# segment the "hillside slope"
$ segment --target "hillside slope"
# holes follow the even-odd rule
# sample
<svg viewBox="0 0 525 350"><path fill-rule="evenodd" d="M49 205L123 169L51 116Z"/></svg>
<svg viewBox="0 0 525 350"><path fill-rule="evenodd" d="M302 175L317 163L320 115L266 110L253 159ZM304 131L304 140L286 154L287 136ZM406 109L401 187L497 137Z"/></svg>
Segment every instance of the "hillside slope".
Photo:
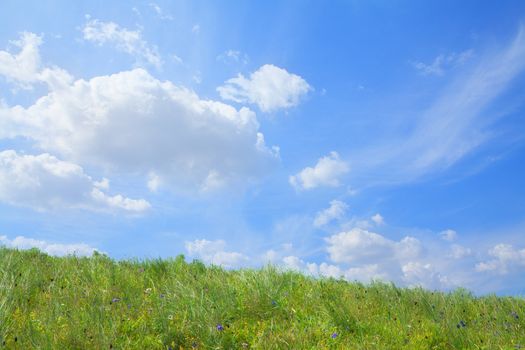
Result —
<svg viewBox="0 0 525 350"><path fill-rule="evenodd" d="M270 266L261 270L226 271L217 267L207 267L199 262L186 263L181 255L173 260L133 261L114 261L103 255L97 255L87 258L70 257L60 258L48 256L36 250L22 251L0 248L0 348L14 349L226 349L525 349L525 299L490 296L476 298L463 289L450 293L433 292L420 289L401 289L389 284L375 283L367 285L331 279L315 279L292 272L282 272Z"/></svg>

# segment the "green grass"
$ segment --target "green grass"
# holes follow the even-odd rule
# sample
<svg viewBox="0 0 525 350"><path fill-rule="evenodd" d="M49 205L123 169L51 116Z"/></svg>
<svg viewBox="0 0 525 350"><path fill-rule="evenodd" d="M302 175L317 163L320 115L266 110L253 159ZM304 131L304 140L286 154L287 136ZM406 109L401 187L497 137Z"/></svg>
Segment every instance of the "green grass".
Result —
<svg viewBox="0 0 525 350"><path fill-rule="evenodd" d="M292 272L283 272L271 267L258 270L226 271L217 267L207 267L199 262L186 263L182 256L169 260L133 261L114 261L103 255L86 258L73 257L59 258L46 255L37 250L21 251L0 248L0 349L193 349L501 349L525 348L525 299L519 298L489 296L477 297L462 289L449 293L433 292L420 289L405 289L382 283L367 285L332 279L316 279ZM218 323L225 328L221 331L217 329Z"/></svg>

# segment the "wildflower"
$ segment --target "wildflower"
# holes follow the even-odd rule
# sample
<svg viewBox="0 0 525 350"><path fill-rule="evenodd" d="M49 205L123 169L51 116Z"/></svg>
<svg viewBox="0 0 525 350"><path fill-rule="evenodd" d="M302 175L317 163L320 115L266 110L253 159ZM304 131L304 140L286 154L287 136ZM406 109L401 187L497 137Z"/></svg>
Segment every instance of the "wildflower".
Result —
<svg viewBox="0 0 525 350"><path fill-rule="evenodd" d="M249 344L244 342L240 345L242 345L243 349L247 349L249 345Z"/></svg>
<svg viewBox="0 0 525 350"><path fill-rule="evenodd" d="M171 315L168 315L168 320L173 320L173 315L169 314Z"/></svg>
<svg viewBox="0 0 525 350"><path fill-rule="evenodd" d="M144 292L144 293L148 294L151 293L152 289L153 288L146 288Z"/></svg>
<svg viewBox="0 0 525 350"><path fill-rule="evenodd" d="M111 302L114 303L118 302L122 299L118 298L113 298Z"/></svg>
<svg viewBox="0 0 525 350"><path fill-rule="evenodd" d="M216 329L219 331L223 331L224 329L224 328L221 324L217 324Z"/></svg>
<svg viewBox="0 0 525 350"><path fill-rule="evenodd" d="M458 329L464 327L462 328L466 327L466 323L462 320L459 320L461 321L457 324L457 327Z"/></svg>
<svg viewBox="0 0 525 350"><path fill-rule="evenodd" d="M277 306L277 302L274 300L272 300L271 304L272 302L272 306Z"/></svg>
<svg viewBox="0 0 525 350"><path fill-rule="evenodd" d="M338 337L338 333L334 332L333 334L332 332L331 338L334 339Z"/></svg>

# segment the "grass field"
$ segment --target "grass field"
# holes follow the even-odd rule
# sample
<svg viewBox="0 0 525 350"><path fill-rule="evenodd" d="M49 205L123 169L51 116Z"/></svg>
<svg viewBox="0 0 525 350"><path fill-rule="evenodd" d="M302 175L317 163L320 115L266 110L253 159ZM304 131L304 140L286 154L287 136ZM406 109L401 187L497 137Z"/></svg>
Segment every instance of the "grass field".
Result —
<svg viewBox="0 0 525 350"><path fill-rule="evenodd" d="M133 261L114 261L102 254L87 258L71 257L61 258L48 256L36 250L22 251L0 248L0 348L15 349L368 349L525 349L525 299L518 297L474 296L464 290L445 293L416 289L398 288L390 284L376 283L366 285L331 279L316 279L292 272L283 272L271 267L258 270L226 271L217 267L208 267L197 261L187 264L182 256L169 260Z"/></svg>

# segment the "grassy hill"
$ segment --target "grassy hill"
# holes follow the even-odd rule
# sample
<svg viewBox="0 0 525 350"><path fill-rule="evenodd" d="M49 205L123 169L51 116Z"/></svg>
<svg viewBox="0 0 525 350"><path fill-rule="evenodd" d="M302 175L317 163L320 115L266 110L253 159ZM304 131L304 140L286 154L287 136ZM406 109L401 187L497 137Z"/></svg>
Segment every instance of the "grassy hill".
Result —
<svg viewBox="0 0 525 350"><path fill-rule="evenodd" d="M207 267L199 262L186 263L182 256L170 260L134 261L114 261L100 254L87 258L72 257L60 258L45 255L37 250L21 251L0 248L0 349L292 349L525 349L525 299L490 296L476 298L463 289L448 293L398 288L389 284L375 283L367 285L332 279L315 279L292 272L283 272L271 267L258 270L226 271L217 267Z"/></svg>

